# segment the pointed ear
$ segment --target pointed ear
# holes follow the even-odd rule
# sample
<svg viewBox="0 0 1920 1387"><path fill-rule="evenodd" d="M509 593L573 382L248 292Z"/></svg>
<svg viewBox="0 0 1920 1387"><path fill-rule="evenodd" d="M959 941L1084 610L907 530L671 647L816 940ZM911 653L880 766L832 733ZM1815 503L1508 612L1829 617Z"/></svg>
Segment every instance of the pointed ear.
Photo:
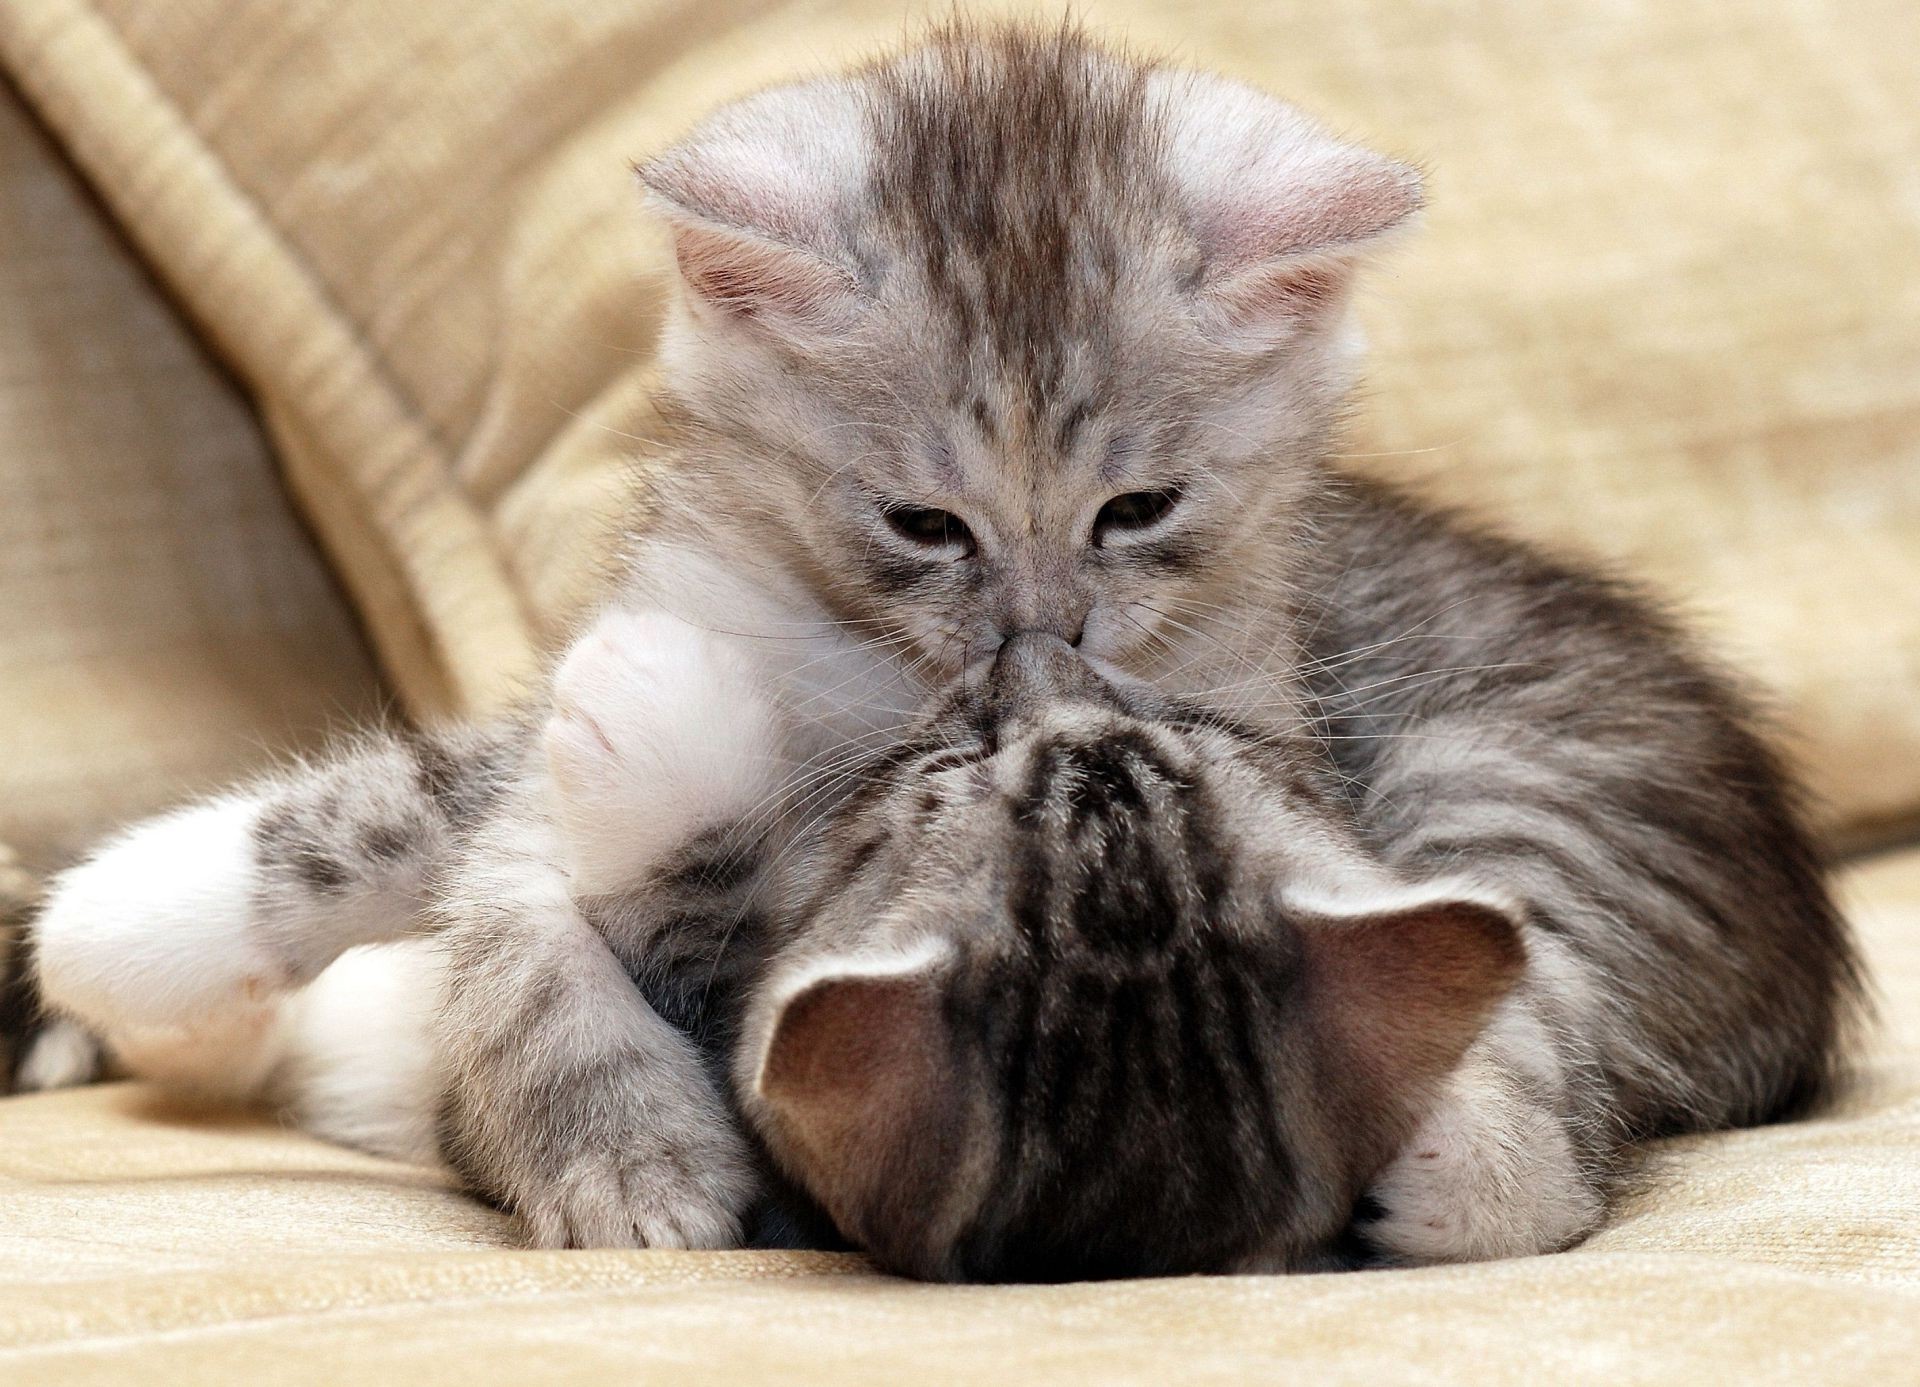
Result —
<svg viewBox="0 0 1920 1387"><path fill-rule="evenodd" d="M1200 297L1224 331L1265 340L1338 314L1357 263L1385 234L1406 224L1422 206L1422 181L1418 170L1341 140L1298 109L1244 85L1207 75L1167 73L1156 78L1154 94L1165 116L1170 166L1188 206L1206 263Z"/></svg>
<svg viewBox="0 0 1920 1387"><path fill-rule="evenodd" d="M1308 1002L1316 1028L1330 1039L1345 1064L1364 1076L1377 1094L1424 1089L1449 1073L1523 974L1526 958L1516 911L1484 897L1440 888L1350 905L1288 904L1304 941Z"/></svg>
<svg viewBox="0 0 1920 1387"><path fill-rule="evenodd" d="M752 319L775 325L826 326L853 301L858 287L841 240L845 212L864 186L869 144L864 116L853 88L828 81L772 89L723 107L674 148L637 167L638 175L674 231L678 266L695 300L736 319Z"/></svg>
<svg viewBox="0 0 1920 1387"><path fill-rule="evenodd" d="M776 1008L754 1084L790 1166L837 1216L858 1215L888 1184L907 1190L920 1183L901 1177L927 1163L943 1163L961 1105L951 1034L943 1011L947 958L942 954L840 960L824 966L787 995Z"/></svg>
<svg viewBox="0 0 1920 1387"><path fill-rule="evenodd" d="M675 225L675 258L684 283L696 298L732 318L817 328L829 328L856 288L851 275L813 255L738 232L689 222Z"/></svg>

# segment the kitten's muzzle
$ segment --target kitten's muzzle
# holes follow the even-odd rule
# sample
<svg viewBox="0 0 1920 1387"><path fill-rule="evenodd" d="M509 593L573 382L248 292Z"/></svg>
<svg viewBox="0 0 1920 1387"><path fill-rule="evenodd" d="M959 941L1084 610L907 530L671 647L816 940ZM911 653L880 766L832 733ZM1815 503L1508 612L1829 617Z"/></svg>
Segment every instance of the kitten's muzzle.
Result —
<svg viewBox="0 0 1920 1387"><path fill-rule="evenodd" d="M1110 686L1078 653L1072 644L1056 634L1025 630L1005 639L978 678L977 686L994 714L1000 718L1035 711L1049 703L1068 698L1110 703L1115 696Z"/></svg>
<svg viewBox="0 0 1920 1387"><path fill-rule="evenodd" d="M1067 610L1058 611L1050 617L1020 625L1017 629L1003 637L1003 643L1025 636L1040 636L1060 640L1076 650L1083 642L1089 610L1083 604L1077 614Z"/></svg>

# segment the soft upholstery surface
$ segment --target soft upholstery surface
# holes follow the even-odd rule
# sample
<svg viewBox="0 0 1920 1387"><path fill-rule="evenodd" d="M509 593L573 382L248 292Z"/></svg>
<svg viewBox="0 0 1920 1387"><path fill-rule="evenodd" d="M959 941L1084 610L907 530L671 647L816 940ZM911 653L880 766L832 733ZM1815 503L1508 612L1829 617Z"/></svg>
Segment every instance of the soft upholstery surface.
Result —
<svg viewBox="0 0 1920 1387"><path fill-rule="evenodd" d="M1805 1124L1675 1143L1656 1154L1656 1178L1605 1232L1568 1255L1467 1267L1296 1278L1224 1278L1025 1288L931 1288L872 1275L851 1256L510 1251L502 1219L446 1189L433 1174L341 1151L242 1117L186 1111L134 1086L0 1102L0 1379L10 1383L272 1381L277 1383L814 1382L829 1384L1283 1382L1375 1384L1413 1380L1477 1387L1548 1381L1884 1384L1912 1379L1920 1332L1920 851L1855 870L1846 883L1884 992L1889 1029L1842 1109Z"/></svg>
<svg viewBox="0 0 1920 1387"><path fill-rule="evenodd" d="M371 664L341 596L303 532L273 473L265 441L243 402L120 240L10 89L0 84L0 837L33 865L48 867L108 825L255 766L274 749L310 741L334 722L368 715L378 694Z"/></svg>
<svg viewBox="0 0 1920 1387"><path fill-rule="evenodd" d="M1736 0L1708 6L1632 0L1449 4L1082 0L1089 21L1262 82L1435 169L1428 229L1370 290L1365 311L1380 353L1353 460L1504 514L1514 527L1621 559L1702 612L1726 650L1781 690L1814 778L1844 825L1899 819L1920 806L1920 425L1920 133L1911 55L1920 50L1920 7L1907 0ZM465 0L278 0L32 0L0 7L0 57L262 404L295 488L365 613L387 667L417 710L487 706L518 687L584 590L632 435L640 435L668 259L636 215L625 161L661 147L717 100L774 77L823 68L900 34L902 9L878 0L528 0L474 7Z"/></svg>

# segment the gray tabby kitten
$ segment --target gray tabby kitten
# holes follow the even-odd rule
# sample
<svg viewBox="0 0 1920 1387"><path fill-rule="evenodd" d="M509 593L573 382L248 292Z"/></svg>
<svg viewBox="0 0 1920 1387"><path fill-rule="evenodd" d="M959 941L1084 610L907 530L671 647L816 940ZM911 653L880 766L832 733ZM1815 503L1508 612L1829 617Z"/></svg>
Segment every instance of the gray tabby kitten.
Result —
<svg viewBox="0 0 1920 1387"><path fill-rule="evenodd" d="M1347 1265L1358 1249L1349 1231L1357 1198L1406 1140L1441 1082L1492 1019L1525 967L1519 908L1488 890L1445 878L1400 880L1366 850L1336 775L1315 746L1270 735L1087 664L1060 638L1030 633L1008 640L983 676L948 698L864 780L814 851L773 857L764 938L736 951L738 1035L729 1052L737 1102L781 1166L826 1206L835 1224L890 1267L935 1279L1038 1280ZM712 994L677 982L668 963L648 991L667 1015L698 1016ZM1515 996L1501 1025L1525 1026L1538 1001Z"/></svg>
<svg viewBox="0 0 1920 1387"><path fill-rule="evenodd" d="M631 987L655 937L591 903L646 886L716 831L830 811L848 771L902 737L920 700L1021 632L1045 633L1258 739L1300 749L1340 780L1358 841L1393 874L1419 880L1436 870L1519 902L1527 924L1527 1005L1502 1012L1441 1084L1414 1135L1374 1183L1373 1245L1400 1259L1470 1258L1555 1249L1600 1218L1605 1173L1622 1139L1777 1116L1818 1092L1853 990L1854 963L1784 777L1741 699L1636 597L1342 478L1326 462L1354 363L1346 307L1356 263L1418 210L1419 178L1251 89L1102 51L1071 31L959 30L852 75L766 92L725 109L641 173L672 229L687 294L664 344L663 481L620 593L560 664L538 754L467 757L431 742L375 748L392 777L343 768L331 829L274 839L271 803L240 795L140 830L62 882L40 927L41 975L52 1000L93 1021L174 1026L314 976L288 908L379 932L415 906L469 795L488 798L441 908L451 962L440 1022L448 1143L544 1244L732 1243L758 1187L751 1156L700 1053ZM234 941L229 969L168 968L150 940L165 928ZM1329 914L1367 918L1399 900L1348 879L1328 884ZM818 963L819 978L857 980L893 965L858 946Z"/></svg>

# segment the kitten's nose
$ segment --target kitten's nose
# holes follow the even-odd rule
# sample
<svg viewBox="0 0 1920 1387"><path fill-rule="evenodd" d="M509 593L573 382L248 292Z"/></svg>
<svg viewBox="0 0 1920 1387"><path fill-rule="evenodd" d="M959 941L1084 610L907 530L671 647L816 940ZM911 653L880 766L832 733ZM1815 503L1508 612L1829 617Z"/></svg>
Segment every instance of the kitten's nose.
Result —
<svg viewBox="0 0 1920 1387"><path fill-rule="evenodd" d="M1050 628L1038 628L1040 634L1057 637L1076 649L1082 644L1087 614L1083 612L1076 617L1061 613L1058 624Z"/></svg>
<svg viewBox="0 0 1920 1387"><path fill-rule="evenodd" d="M1013 633L1000 646L987 677L988 687L1001 706L1047 698L1096 695L1105 687L1101 678L1078 654L1070 642L1053 633L1032 630Z"/></svg>

